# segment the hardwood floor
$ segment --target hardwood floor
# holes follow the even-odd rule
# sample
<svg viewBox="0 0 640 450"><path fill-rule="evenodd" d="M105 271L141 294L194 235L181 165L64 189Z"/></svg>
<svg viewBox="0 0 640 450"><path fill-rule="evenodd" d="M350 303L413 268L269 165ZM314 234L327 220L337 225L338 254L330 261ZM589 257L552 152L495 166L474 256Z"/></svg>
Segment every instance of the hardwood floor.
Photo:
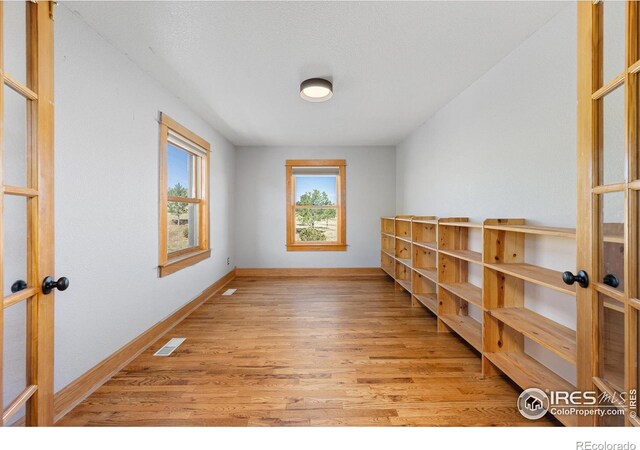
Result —
<svg viewBox="0 0 640 450"><path fill-rule="evenodd" d="M520 390L501 377L481 379L479 355L454 335L436 333L436 320L424 307L411 308L409 295L395 287L388 277L319 279L309 278L242 278L234 280L228 287L239 289L233 296L216 295L57 423L63 426L329 426L403 425L438 426L555 425L553 418L531 422L520 415L515 406ZM171 337L187 337L186 341L171 357L163 358L151 355Z"/></svg>

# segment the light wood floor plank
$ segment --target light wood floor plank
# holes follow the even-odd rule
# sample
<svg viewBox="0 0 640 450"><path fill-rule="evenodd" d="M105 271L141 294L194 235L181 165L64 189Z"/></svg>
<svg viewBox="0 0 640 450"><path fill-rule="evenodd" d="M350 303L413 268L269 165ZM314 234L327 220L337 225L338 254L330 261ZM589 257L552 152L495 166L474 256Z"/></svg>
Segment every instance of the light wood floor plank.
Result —
<svg viewBox="0 0 640 450"><path fill-rule="evenodd" d="M553 418L530 422L518 413L515 402L521 390L501 377L482 379L479 355L454 334L437 334L435 317L423 308L412 308L409 294L394 288L393 281L380 277L359 277L328 279L267 277L259 278L239 277L227 286L238 290L231 296L216 295L182 322L160 342L155 344L74 409L57 424L64 426L486 426L506 425L531 426L558 425ZM153 357L153 353L171 336L188 338L171 357Z"/></svg>

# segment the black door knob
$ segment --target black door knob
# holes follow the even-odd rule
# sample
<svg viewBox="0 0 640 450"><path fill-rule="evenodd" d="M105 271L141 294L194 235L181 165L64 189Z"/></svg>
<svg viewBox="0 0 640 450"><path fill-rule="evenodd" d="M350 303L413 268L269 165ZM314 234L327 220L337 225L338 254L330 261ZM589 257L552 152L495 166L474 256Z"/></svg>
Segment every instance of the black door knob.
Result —
<svg viewBox="0 0 640 450"><path fill-rule="evenodd" d="M46 295L50 293L53 289L57 289L60 291L66 290L69 286L69 282L68 278L64 277L59 278L56 282L50 275L43 280L42 289L42 293Z"/></svg>
<svg viewBox="0 0 640 450"><path fill-rule="evenodd" d="M12 293L16 293L27 288L27 283L23 280L19 280L15 282L14 282L11 287L11 291Z"/></svg>
<svg viewBox="0 0 640 450"><path fill-rule="evenodd" d="M580 270L577 275L573 275L570 271L565 271L562 276L563 281L569 285L573 285L576 281L583 288L588 287L589 283L589 279L587 274L584 270Z"/></svg>
<svg viewBox="0 0 640 450"><path fill-rule="evenodd" d="M616 288L618 287L620 283L619 280L615 275L611 274L607 274L603 279L603 283L609 286Z"/></svg>

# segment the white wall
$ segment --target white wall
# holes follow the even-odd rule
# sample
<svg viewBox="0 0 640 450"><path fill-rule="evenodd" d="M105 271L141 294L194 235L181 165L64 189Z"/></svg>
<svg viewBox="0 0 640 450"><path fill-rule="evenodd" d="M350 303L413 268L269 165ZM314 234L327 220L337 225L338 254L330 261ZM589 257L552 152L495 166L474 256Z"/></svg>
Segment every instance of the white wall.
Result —
<svg viewBox="0 0 640 450"><path fill-rule="evenodd" d="M84 24L81 19L62 5L56 11L55 49L56 109L56 276L68 276L71 282L69 290L56 296L55 389L59 390L100 361L185 304L229 271L235 264L233 249L233 188L235 172L235 150L231 144L117 50ZM212 147L211 182L211 258L162 279L158 278L158 221L159 127L157 122L159 110L166 113L210 142Z"/></svg>
<svg viewBox="0 0 640 450"><path fill-rule="evenodd" d="M576 5L571 4L413 133L397 147L397 213L449 216L467 216L477 221L492 217L524 217L531 223L572 227L576 226ZM575 241L552 238L528 239L525 253L528 261L558 270L575 270ZM575 329L575 299L526 284L526 306ZM527 351L552 367L569 380L575 381L575 368L529 343ZM480 273L473 277L474 282L481 283Z"/></svg>
<svg viewBox="0 0 640 450"><path fill-rule="evenodd" d="M395 148L388 147L238 147L237 152L236 177L236 242L237 266L244 268L348 267L377 267L380 263L380 246L379 229L381 216L393 214L395 207ZM346 175L347 195L347 238L348 250L344 252L286 252L286 188L285 163L286 159L345 159L347 163Z"/></svg>
<svg viewBox="0 0 640 450"><path fill-rule="evenodd" d="M397 212L437 213L441 215L468 215L475 219L504 216L525 217L535 222L565 226L575 226L576 210L576 6L570 5L498 64L429 120L398 146L397 171Z"/></svg>

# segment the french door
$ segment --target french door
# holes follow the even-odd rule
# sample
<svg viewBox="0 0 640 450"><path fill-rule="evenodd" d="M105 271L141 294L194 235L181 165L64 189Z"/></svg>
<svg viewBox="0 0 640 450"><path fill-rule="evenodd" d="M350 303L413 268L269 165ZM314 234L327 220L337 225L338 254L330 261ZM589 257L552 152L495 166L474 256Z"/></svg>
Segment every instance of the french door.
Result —
<svg viewBox="0 0 640 450"><path fill-rule="evenodd" d="M53 331L54 295L44 295L55 283L43 284L43 278L54 273L53 212L53 4L49 2L13 2L0 2L0 77L2 81L0 92L0 242L0 286L3 302L0 312L0 402L2 406L2 424L51 425L53 421Z"/></svg>
<svg viewBox="0 0 640 450"><path fill-rule="evenodd" d="M640 336L638 326L640 314L639 254L640 234L640 183L638 135L639 124L640 31L639 27L640 7L636 1L605 1L578 3L578 254L578 268L588 272L590 283L587 287L578 289L578 388L583 391L596 391L612 414L580 418L582 425L625 426L639 426L637 392L639 383L638 358Z"/></svg>

